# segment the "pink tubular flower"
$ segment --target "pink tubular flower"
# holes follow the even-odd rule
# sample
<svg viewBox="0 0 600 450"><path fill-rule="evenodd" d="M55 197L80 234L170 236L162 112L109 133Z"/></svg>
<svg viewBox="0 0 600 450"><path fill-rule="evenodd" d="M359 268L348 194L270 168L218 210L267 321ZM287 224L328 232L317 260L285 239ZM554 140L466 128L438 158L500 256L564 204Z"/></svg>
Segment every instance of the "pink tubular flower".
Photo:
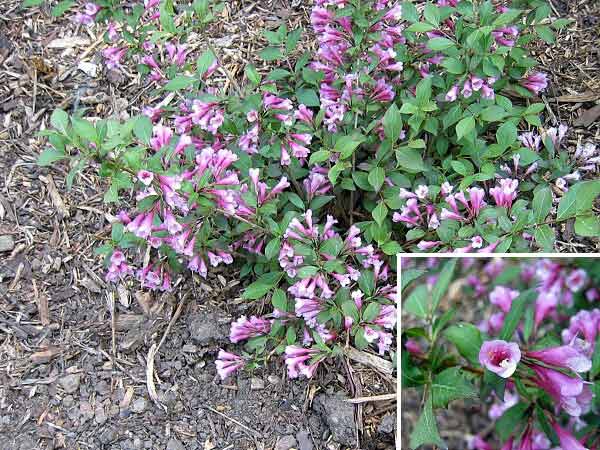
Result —
<svg viewBox="0 0 600 450"><path fill-rule="evenodd" d="M556 421L552 420L551 425L556 433L560 442L560 446L562 450L589 450L580 442L570 433L566 430L560 427Z"/></svg>
<svg viewBox="0 0 600 450"><path fill-rule="evenodd" d="M510 289L503 286L496 286L490 294L490 302L495 305L499 307L503 312L508 313L510 310L513 300L519 296L519 292L515 290Z"/></svg>
<svg viewBox="0 0 600 450"><path fill-rule="evenodd" d="M163 147L168 145L173 135L173 133L171 129L167 127L161 125L157 125L153 127L153 136L150 140L151 147L156 151L158 151Z"/></svg>
<svg viewBox="0 0 600 450"><path fill-rule="evenodd" d="M292 345L286 347L285 352L285 361L288 371L288 376L291 378L296 378L302 374L307 378L311 378L319 363L319 362L309 365L304 364L320 351L319 350L300 347Z"/></svg>
<svg viewBox="0 0 600 450"><path fill-rule="evenodd" d="M503 378L508 378L514 373L521 358L521 353L518 344L514 343L510 343L502 340L485 341L480 349L479 358L481 365Z"/></svg>
<svg viewBox="0 0 600 450"><path fill-rule="evenodd" d="M147 186L150 186L153 180L154 176L155 175L151 172L146 170L140 170L137 174L137 179Z"/></svg>
<svg viewBox="0 0 600 450"><path fill-rule="evenodd" d="M568 414L574 417L579 417L582 413L582 406L579 402L578 397L583 393L584 383L579 377L571 377L559 371L549 368L540 366L536 364L528 365L533 369L537 376L535 383L547 392L562 409Z"/></svg>
<svg viewBox="0 0 600 450"><path fill-rule="evenodd" d="M561 368L566 368L578 373L586 372L590 370L592 365L591 359L585 354L589 349L590 345L575 337L568 345L554 347L536 351L526 352L525 356L542 362L545 364Z"/></svg>
<svg viewBox="0 0 600 450"><path fill-rule="evenodd" d="M548 83L546 74L539 72L535 72L520 80L520 84L531 92L537 95L542 91L546 89Z"/></svg>
<svg viewBox="0 0 600 450"><path fill-rule="evenodd" d="M417 246L418 249L423 251L432 249L442 244L442 241L427 241L423 240L418 243Z"/></svg>
<svg viewBox="0 0 600 450"><path fill-rule="evenodd" d="M110 69L115 69L120 67L120 62L123 57L127 51L126 47L121 48L117 47L109 47L104 49L102 53L105 59L106 66Z"/></svg>
<svg viewBox="0 0 600 450"><path fill-rule="evenodd" d="M232 353L227 352L223 350L219 350L218 356L215 362L217 369L218 374L222 380L226 379L230 375L244 366L245 362L243 358L239 356Z"/></svg>
<svg viewBox="0 0 600 450"><path fill-rule="evenodd" d="M252 337L264 335L269 333L271 328L271 321L254 316L249 319L245 316L241 316L238 320L232 323L230 333L230 341L233 343L237 343Z"/></svg>
<svg viewBox="0 0 600 450"><path fill-rule="evenodd" d="M263 96L263 106L268 110L284 110L288 111L293 109L291 100L278 97L266 91Z"/></svg>
<svg viewBox="0 0 600 450"><path fill-rule="evenodd" d="M116 26L114 22L109 22L107 29L107 36L109 40L114 41L118 39L119 38L119 34L116 28Z"/></svg>
<svg viewBox="0 0 600 450"><path fill-rule="evenodd" d="M518 35L518 29L514 25L509 27L503 27L492 31L492 35L498 45L506 46L509 47L513 47L515 43L515 39Z"/></svg>
<svg viewBox="0 0 600 450"><path fill-rule="evenodd" d="M578 269L571 272L567 277L565 281L568 288L571 292L576 292L582 289L587 281L587 275L585 271L581 269Z"/></svg>
<svg viewBox="0 0 600 450"><path fill-rule="evenodd" d="M296 119L309 125L313 125L313 112L307 108L304 104L299 104L298 109L294 112L294 116Z"/></svg>
<svg viewBox="0 0 600 450"><path fill-rule="evenodd" d="M468 440L468 448L472 450L493 450L492 446L484 440L481 436L477 435L474 436Z"/></svg>
<svg viewBox="0 0 600 450"><path fill-rule="evenodd" d="M382 328L393 329L396 323L396 308L390 304L381 306L379 314L373 322L375 324L384 327Z"/></svg>
<svg viewBox="0 0 600 450"><path fill-rule="evenodd" d="M517 195L518 180L512 179L500 179L499 182L500 186L496 186L489 191L498 206L509 208L512 206L512 202L516 199Z"/></svg>
<svg viewBox="0 0 600 450"><path fill-rule="evenodd" d="M186 45L175 45L171 43L167 43L165 46L169 57L173 63L179 66L183 66L185 64L185 60L188 52Z"/></svg>

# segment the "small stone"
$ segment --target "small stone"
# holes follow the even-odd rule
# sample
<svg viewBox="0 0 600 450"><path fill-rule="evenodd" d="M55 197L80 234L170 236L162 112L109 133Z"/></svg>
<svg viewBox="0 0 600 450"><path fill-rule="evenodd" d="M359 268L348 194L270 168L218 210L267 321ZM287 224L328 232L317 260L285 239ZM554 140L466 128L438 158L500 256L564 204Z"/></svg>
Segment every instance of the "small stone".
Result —
<svg viewBox="0 0 600 450"><path fill-rule="evenodd" d="M271 384L275 385L279 383L280 382L280 378L278 376L274 375L270 375L267 377L267 381Z"/></svg>
<svg viewBox="0 0 600 450"><path fill-rule="evenodd" d="M0 236L0 252L12 251L13 250L15 245L13 237L9 235L4 235Z"/></svg>
<svg viewBox="0 0 600 450"><path fill-rule="evenodd" d="M70 374L60 378L59 382L61 386L66 392L70 394L76 392L79 387L81 378L79 374Z"/></svg>
<svg viewBox="0 0 600 450"><path fill-rule="evenodd" d="M254 377L252 378L251 379L251 390L261 390L265 388L265 385L264 380Z"/></svg>
<svg viewBox="0 0 600 450"><path fill-rule="evenodd" d="M298 441L299 445L299 450L313 450L314 447L309 432L306 430L302 430L296 434L296 437Z"/></svg>
<svg viewBox="0 0 600 450"><path fill-rule="evenodd" d="M292 435L287 435L280 438L279 439L276 444L274 450L291 450L297 447L297 442L294 436Z"/></svg>
<svg viewBox="0 0 600 450"><path fill-rule="evenodd" d="M137 413L142 413L146 410L147 404L147 402L145 398L141 397L134 401L131 407L132 412Z"/></svg>
<svg viewBox="0 0 600 450"><path fill-rule="evenodd" d="M228 337L228 333L226 329L219 325L219 319L217 315L213 313L207 314L195 314L190 316L188 320L188 330L192 339L196 344L203 345L226 341Z"/></svg>
<svg viewBox="0 0 600 450"><path fill-rule="evenodd" d="M394 414L386 414L382 419L382 420L377 429L378 432L382 434L389 434L393 433L395 428L396 422L396 415Z"/></svg>
<svg viewBox="0 0 600 450"><path fill-rule="evenodd" d="M72 406L74 402L74 399L72 395L66 395L62 400L63 406L67 407L68 408Z"/></svg>
<svg viewBox="0 0 600 450"><path fill-rule="evenodd" d="M183 344L182 351L185 353L195 353L198 351L198 347L196 345L190 344L185 344L184 346Z"/></svg>
<svg viewBox="0 0 600 450"><path fill-rule="evenodd" d="M95 419L94 417L95 422L99 425L103 425L108 419L103 406L102 404L101 404L96 407L95 412Z"/></svg>
<svg viewBox="0 0 600 450"><path fill-rule="evenodd" d="M350 403L346 402L346 397L340 393L333 395L321 394L316 397L314 405L316 410L320 412L321 416L328 426L335 441L343 445L350 446L355 445L356 439L354 412L354 406Z"/></svg>
<svg viewBox="0 0 600 450"><path fill-rule="evenodd" d="M106 445L117 440L118 438L118 433L114 428L110 427L109 427L105 429L98 435L98 438L102 444Z"/></svg>
<svg viewBox="0 0 600 450"><path fill-rule="evenodd" d="M178 440L174 438L172 438L168 441L167 445L166 450L185 450L185 448L182 443Z"/></svg>
<svg viewBox="0 0 600 450"><path fill-rule="evenodd" d="M97 74L98 67L96 64L88 62L81 61L78 65L78 69L85 73L87 75L95 78Z"/></svg>

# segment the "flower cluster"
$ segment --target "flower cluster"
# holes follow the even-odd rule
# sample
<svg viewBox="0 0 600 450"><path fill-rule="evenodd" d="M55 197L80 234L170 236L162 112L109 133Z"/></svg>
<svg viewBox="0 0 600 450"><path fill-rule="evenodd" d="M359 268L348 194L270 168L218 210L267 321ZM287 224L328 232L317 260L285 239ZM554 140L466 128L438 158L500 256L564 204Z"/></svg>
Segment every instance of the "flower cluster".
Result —
<svg viewBox="0 0 600 450"><path fill-rule="evenodd" d="M302 337L301 344L288 345L285 349L285 361L290 379L302 375L310 378L322 360L331 352L330 348L347 333L354 337L358 346L363 338L365 345L376 344L381 355L388 353L393 340L392 332L396 322L396 288L390 281L390 269L382 254L369 245L363 244L358 228L351 227L344 240L334 228L337 221L329 215L324 226L314 222L312 210L308 210L301 218L292 219L285 231L278 259L289 280L288 292L293 300L293 307L288 308L286 301L274 303L275 310L270 317L241 317L231 326L230 341L234 343L262 337L270 337L274 326L280 329L282 324L300 331ZM373 276L372 285L362 283L366 276Z"/></svg>

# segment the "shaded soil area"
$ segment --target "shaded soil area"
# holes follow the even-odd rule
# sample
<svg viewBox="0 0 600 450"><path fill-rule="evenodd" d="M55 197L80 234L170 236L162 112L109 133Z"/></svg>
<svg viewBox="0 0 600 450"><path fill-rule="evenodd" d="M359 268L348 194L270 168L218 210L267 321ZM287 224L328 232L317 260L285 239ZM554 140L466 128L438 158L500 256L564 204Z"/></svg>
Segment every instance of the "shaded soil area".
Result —
<svg viewBox="0 0 600 450"><path fill-rule="evenodd" d="M140 105L153 99L139 79L126 73L105 73L98 51L103 47L100 30L77 27L66 18L51 18L47 4L40 9L21 10L21 0L0 3L0 450L59 449L154 449L159 450L265 449L391 449L395 447L396 401L389 400L351 404L346 398L395 393L395 378L346 359L328 363L313 380L289 380L278 357L261 370L220 381L213 363L220 347L238 351L228 343L229 323L242 314L257 314L265 305L244 303L238 296L242 285L235 270L212 272L207 280L183 278L172 295L152 295L137 290L135 285L120 285L116 290L104 283L101 260L92 250L110 236L110 220L115 211L104 207L102 182L89 170L71 190L65 189L66 166L45 170L34 164L44 142L35 134L48 126L49 115L56 107L71 112L85 107L91 116L123 118L139 113ZM287 22L291 28L306 22L308 6L302 2L253 2L231 1L210 33L213 46L224 49L224 62L234 75L262 45L261 30ZM96 66L96 75L84 72L81 61Z"/></svg>

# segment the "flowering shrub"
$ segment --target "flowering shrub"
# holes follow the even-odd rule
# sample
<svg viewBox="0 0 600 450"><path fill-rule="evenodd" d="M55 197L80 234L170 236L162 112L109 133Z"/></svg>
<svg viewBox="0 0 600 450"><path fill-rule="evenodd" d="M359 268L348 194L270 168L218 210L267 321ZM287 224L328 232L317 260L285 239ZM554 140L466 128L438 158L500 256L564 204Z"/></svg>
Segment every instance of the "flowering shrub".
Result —
<svg viewBox="0 0 600 450"><path fill-rule="evenodd" d="M509 258L502 260L432 260L426 263L404 258L402 264L403 308L411 325L404 327L402 338L402 388L419 387L423 393L423 408L420 419L411 432L411 449L425 444L444 445L435 422L434 410L459 399L477 399L487 405L490 420L495 422L495 439L484 435L467 436L469 449L486 450L496 448L511 450L560 448L564 450L596 449L600 443L598 428L600 413L600 314L597 303L600 296L600 260L527 259L523 264ZM451 296L461 299L454 304L439 306L450 285L457 286ZM466 309L476 313L465 321L458 321Z"/></svg>
<svg viewBox="0 0 600 450"><path fill-rule="evenodd" d="M116 203L134 197L136 206L120 213L112 229L112 240L98 250L105 256L110 281L133 276L146 288L170 290L177 275L188 269L205 278L210 267L242 261L242 275L256 279L243 294L248 300L270 298L274 311L265 317L243 318L233 325L232 339L247 342L244 363L251 366L274 351L288 355L290 375L305 374L324 357L336 354L348 334L359 349L374 344L383 355L390 346L394 298L391 255L404 250L505 251L553 247L554 224L575 218L575 231L586 236L598 234L598 222L590 207L600 190L600 181L574 182L576 161L560 145L565 129L543 129L539 115L544 104L530 102L547 84L545 75L534 70L535 61L527 55L526 45L539 36L549 41L565 21L545 22L550 10L542 1L516 2L514 8L449 0L415 5L390 1L317 0L309 19L319 46L314 54L295 51L302 32L284 27L264 33L268 45L259 55L275 67L262 75L249 63L241 81L229 74L211 45L201 53L190 43L221 8L206 0L177 3L155 0L125 6L108 0L84 5L72 18L85 26L108 20L102 54L107 70L119 70L131 60L160 101L144 107L141 115L125 121L89 120L57 110L51 117L52 131L45 131L50 145L40 156L39 164L50 164L68 158L71 168L66 184L71 185L78 172L91 165L107 180L106 203ZM222 368L239 367L237 362L224 353ZM562 182L558 196L549 185L559 178ZM215 82L215 72L228 76L225 84Z"/></svg>

